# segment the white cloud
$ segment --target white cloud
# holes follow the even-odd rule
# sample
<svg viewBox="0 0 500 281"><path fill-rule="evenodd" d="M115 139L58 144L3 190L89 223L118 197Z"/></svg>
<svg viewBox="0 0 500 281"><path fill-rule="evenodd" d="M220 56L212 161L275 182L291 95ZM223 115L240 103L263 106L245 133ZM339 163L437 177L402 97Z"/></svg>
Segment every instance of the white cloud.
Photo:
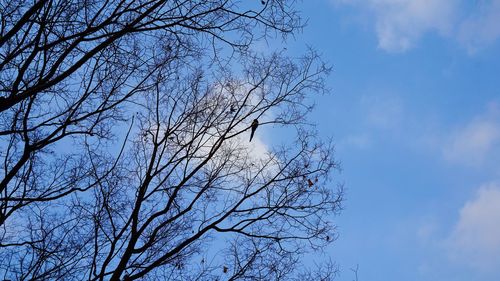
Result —
<svg viewBox="0 0 500 281"><path fill-rule="evenodd" d="M433 31L446 35L449 31L455 14L456 6L455 1L445 0L368 0L364 1L358 0L334 0L334 2L341 4L349 4L362 9L367 9L373 13L375 21L375 30L377 34L379 48L392 52L401 52L413 47L416 43L426 32Z"/></svg>
<svg viewBox="0 0 500 281"><path fill-rule="evenodd" d="M500 153L500 109L493 103L487 113L476 118L464 126L451 133L443 144L443 154L446 159L451 162L463 164L470 166L478 166L495 159Z"/></svg>
<svg viewBox="0 0 500 281"><path fill-rule="evenodd" d="M256 163L265 161L273 157L273 156L267 144L263 140L261 135L264 128L259 128L256 132L251 142L249 141L250 133L249 124L242 124L234 129L232 133L243 131L243 132L230 138L225 140L218 154L223 155L237 151L239 154L243 153L246 157L240 157ZM209 154L215 143L220 139L217 137L211 137L211 135L216 135L215 128L213 134L207 134L201 142L205 144L200 147L196 153L200 157L204 157Z"/></svg>
<svg viewBox="0 0 500 281"><path fill-rule="evenodd" d="M479 189L475 198L467 202L461 210L459 220L455 226L447 242L448 253L453 260L460 263L482 271L492 271L500 269L500 184L488 184Z"/></svg>
<svg viewBox="0 0 500 281"><path fill-rule="evenodd" d="M404 51L414 46L421 36L427 32L434 31L445 34L449 31L455 8L452 1L444 0L371 0L372 4L377 15L376 24L376 30L379 41L379 47L384 50L397 52Z"/></svg>
<svg viewBox="0 0 500 281"><path fill-rule="evenodd" d="M359 9L368 10L373 16L375 23L375 30L377 34L379 48L391 52L403 52L415 46L421 37L428 33L436 33L446 37L454 38L470 51L474 51L492 43L500 37L500 0L481 0L472 5L469 1L461 0L341 0L331 0L338 5L350 5Z"/></svg>
<svg viewBox="0 0 500 281"><path fill-rule="evenodd" d="M268 159L271 157L269 148L263 141L261 137L260 138L257 131L255 135L251 142L248 141L250 131L247 132L249 133L237 136L235 141L236 141L238 146L243 147L249 151L248 156L253 161L263 161Z"/></svg>

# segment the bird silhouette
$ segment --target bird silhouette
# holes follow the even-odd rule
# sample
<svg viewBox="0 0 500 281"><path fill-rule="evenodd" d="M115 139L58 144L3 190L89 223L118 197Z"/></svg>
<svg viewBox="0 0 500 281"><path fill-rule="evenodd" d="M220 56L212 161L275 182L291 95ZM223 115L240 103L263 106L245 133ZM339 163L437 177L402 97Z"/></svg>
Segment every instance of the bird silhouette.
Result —
<svg viewBox="0 0 500 281"><path fill-rule="evenodd" d="M253 138L255 132L259 124L258 120L256 119L254 119L251 125L251 134L250 139L249 141L251 142Z"/></svg>
<svg viewBox="0 0 500 281"><path fill-rule="evenodd" d="M315 184L310 180L312 179L308 179L308 183L309 187L311 187Z"/></svg>

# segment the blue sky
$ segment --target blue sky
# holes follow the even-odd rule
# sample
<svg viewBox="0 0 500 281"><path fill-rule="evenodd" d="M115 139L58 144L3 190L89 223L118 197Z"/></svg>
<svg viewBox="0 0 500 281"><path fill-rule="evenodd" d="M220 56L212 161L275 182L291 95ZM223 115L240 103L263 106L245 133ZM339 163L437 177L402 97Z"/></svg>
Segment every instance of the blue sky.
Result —
<svg viewBox="0 0 500 281"><path fill-rule="evenodd" d="M340 280L353 280L353 273L348 269L359 264L359 280L377 281L446 280L500 280L500 135L500 1L430 0L316 0L303 2L300 8L309 24L288 48L293 52L302 53L305 44L312 46L335 68L328 81L333 93L318 99L316 110L311 118L315 120L322 135L334 137L342 171L336 180L345 184L347 191L344 213L336 219L340 236L335 245L328 249L342 269Z"/></svg>

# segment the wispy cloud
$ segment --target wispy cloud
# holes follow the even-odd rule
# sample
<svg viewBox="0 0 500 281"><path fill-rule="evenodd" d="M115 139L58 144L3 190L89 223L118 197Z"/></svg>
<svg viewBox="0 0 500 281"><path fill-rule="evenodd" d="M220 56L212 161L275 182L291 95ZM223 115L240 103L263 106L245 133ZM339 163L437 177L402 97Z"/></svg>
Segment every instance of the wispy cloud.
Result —
<svg viewBox="0 0 500 281"><path fill-rule="evenodd" d="M474 1L473 5L469 1L461 0L332 0L335 4L350 5L358 9L367 10L373 15L375 30L377 34L379 48L389 52L403 52L415 46L426 33L435 33L458 41L471 52L485 47L500 38L500 0L486 0Z"/></svg>
<svg viewBox="0 0 500 281"><path fill-rule="evenodd" d="M343 138L337 143L337 147L352 147L358 149L365 149L370 148L371 144L372 146L372 141L371 136L365 133L361 134L359 134L349 135Z"/></svg>
<svg viewBox="0 0 500 281"><path fill-rule="evenodd" d="M500 110L499 106L495 104L491 104L487 112L475 118L467 124L456 129L445 137L443 144L443 155L447 161L462 164L469 166L479 166L492 160L495 160L496 156L500 156Z"/></svg>
<svg viewBox="0 0 500 281"><path fill-rule="evenodd" d="M362 96L361 101L361 107L364 112L366 119L370 126L375 127L381 129L392 129L398 126L402 120L404 111L403 108L403 103L400 98L394 95L386 94L377 94L375 95L366 95Z"/></svg>
<svg viewBox="0 0 500 281"><path fill-rule="evenodd" d="M477 7L460 25L457 36L460 40L470 52L475 52L483 47L492 43L500 37L500 0L494 0L486 1L476 1Z"/></svg>

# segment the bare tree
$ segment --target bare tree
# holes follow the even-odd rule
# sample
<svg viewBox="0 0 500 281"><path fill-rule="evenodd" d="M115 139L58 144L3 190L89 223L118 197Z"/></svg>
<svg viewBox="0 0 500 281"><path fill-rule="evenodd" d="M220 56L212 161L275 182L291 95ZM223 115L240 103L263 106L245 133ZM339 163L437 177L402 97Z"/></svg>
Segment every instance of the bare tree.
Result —
<svg viewBox="0 0 500 281"><path fill-rule="evenodd" d="M245 7L236 1L124 1L118 0L70 1L41 0L37 1L2 1L0 5L1 18L0 33L0 99L3 175L0 185L1 200L0 213L0 226L16 210L34 201L48 200L93 187L96 183L73 184L77 181L88 181L87 176L92 173L88 157L82 157L81 153L67 153L59 159L47 159L62 155L53 153L53 144L62 140L90 137L97 138L104 142L113 138L110 127L127 119L124 103L133 103L135 95L155 86L154 75L160 72L165 75L177 72L178 65L191 65L195 67L202 60L208 61L224 51L239 51L249 47L254 36L266 36L271 29L287 34L300 26L299 18L284 1L271 1ZM27 184L28 179L33 180L36 169L46 169L52 162L55 166L43 172L50 178ZM50 186L35 186L41 183L51 182Z"/></svg>
<svg viewBox="0 0 500 281"><path fill-rule="evenodd" d="M301 272L295 268L303 252L330 243L335 235L330 216L340 210L342 191L331 187L330 172L336 167L331 144L322 142L305 122L309 110L308 95L325 92L323 77L329 70L313 51L296 60L278 53L268 56L258 55L249 50L254 38L271 35L271 30L286 34L300 27L300 20L289 1L257 1L251 4L232 1L42 1L1 2L0 136L3 178L0 184L0 276L18 280L159 280L257 280L266 279L287 280ZM272 127L286 135L281 145L263 146L248 142L253 120L259 120L256 137L263 128ZM334 272L327 268L323 273L332 276Z"/></svg>
<svg viewBox="0 0 500 281"><path fill-rule="evenodd" d="M358 281L358 274L359 268L359 264L357 264L355 268L351 268L350 270L354 273L354 278L356 278L352 281Z"/></svg>

